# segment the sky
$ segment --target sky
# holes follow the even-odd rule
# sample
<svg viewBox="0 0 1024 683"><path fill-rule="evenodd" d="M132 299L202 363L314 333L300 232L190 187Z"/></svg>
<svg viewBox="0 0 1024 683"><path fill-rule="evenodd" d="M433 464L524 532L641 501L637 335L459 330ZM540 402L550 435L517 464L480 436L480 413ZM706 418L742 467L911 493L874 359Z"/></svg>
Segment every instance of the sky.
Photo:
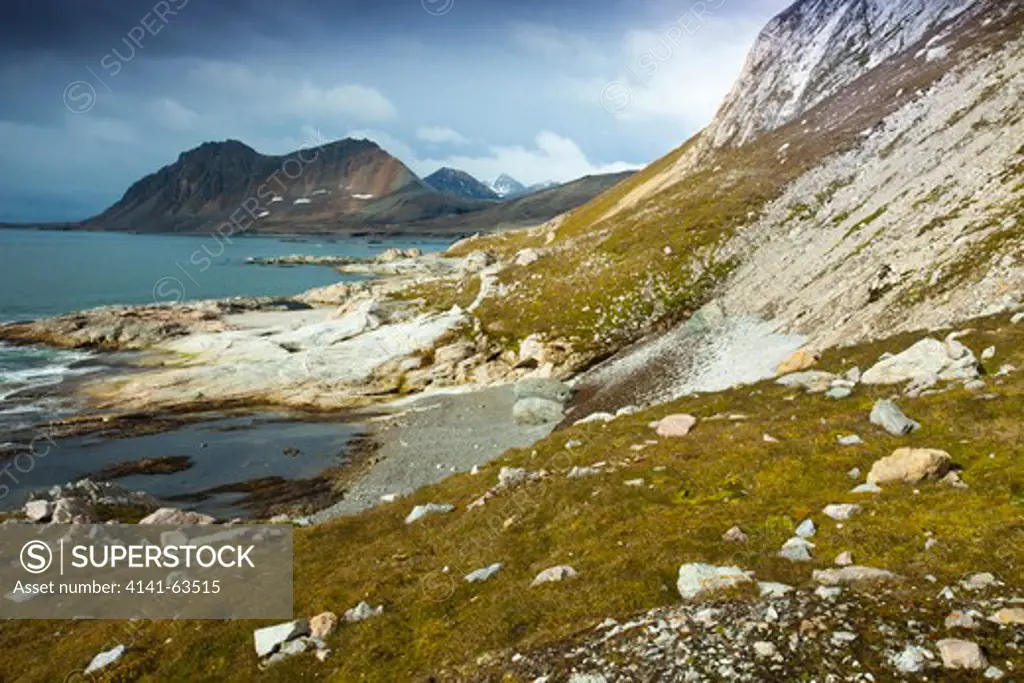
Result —
<svg viewBox="0 0 1024 683"><path fill-rule="evenodd" d="M118 200L132 182L173 162L181 152L211 140L238 139L265 154L278 154L348 136L372 139L424 177L443 165L458 168L488 182L503 172L529 184L639 167L669 152L708 123L737 76L759 31L789 0L292 0L36 0L8 4L0 31L0 222L86 219Z"/></svg>

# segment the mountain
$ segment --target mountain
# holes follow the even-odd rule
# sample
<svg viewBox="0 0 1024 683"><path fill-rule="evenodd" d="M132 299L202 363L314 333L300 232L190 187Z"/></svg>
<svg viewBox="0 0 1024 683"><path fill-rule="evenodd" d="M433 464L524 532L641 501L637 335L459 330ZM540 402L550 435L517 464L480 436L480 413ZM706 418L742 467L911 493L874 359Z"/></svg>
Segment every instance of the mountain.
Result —
<svg viewBox="0 0 1024 683"><path fill-rule="evenodd" d="M501 202L493 203L478 211L441 217L430 221L419 222L410 227L419 232L449 234L499 231L542 224L549 218L563 214L585 203L633 175L633 171L620 173L588 176L563 184L552 184L546 188L513 197Z"/></svg>
<svg viewBox="0 0 1024 683"><path fill-rule="evenodd" d="M32 225L43 229L141 232L241 232L279 234L304 233L426 233L438 236L486 231L502 226L518 226L542 223L589 200L624 176L599 176L547 189L556 191L529 202L516 202L528 189L504 175L501 186L520 193L504 201L482 182L459 170L444 167L424 180L372 141L347 139L279 156L263 155L238 140L205 143L179 155L176 161L135 182L118 202L97 216L78 223Z"/></svg>
<svg viewBox="0 0 1024 683"><path fill-rule="evenodd" d="M514 197L525 193L527 189L525 185L510 176L506 174L502 174L490 184L490 188L498 195L503 198Z"/></svg>
<svg viewBox="0 0 1024 683"><path fill-rule="evenodd" d="M541 191L550 188L557 187L560 183L553 181L547 181L545 182L537 183L526 187L525 193L527 194Z"/></svg>
<svg viewBox="0 0 1024 683"><path fill-rule="evenodd" d="M977 0L805 0L795 4L772 20L762 32L748 59L743 72L706 134L712 146L745 144L762 132L774 130L837 92L855 79L873 69L890 57L906 50L934 28L977 4Z"/></svg>
<svg viewBox="0 0 1024 683"><path fill-rule="evenodd" d="M425 178L424 182L433 188L439 191L470 199L489 200L501 199L498 193L466 172L444 166Z"/></svg>
<svg viewBox="0 0 1024 683"><path fill-rule="evenodd" d="M669 154L584 205L536 230L477 238L456 246L452 254L491 250L500 262L515 263L517 251L529 248L542 255L526 268L498 274L500 296L484 297L474 311L481 329L504 348L516 348L532 338L572 351L559 374L570 375L604 359L627 377L614 383L605 375L579 385L604 400L587 407L612 412L626 405L669 395L681 368L679 332L739 319L799 337L815 350L868 341L879 336L940 327L1010 307L1024 287L1024 122L1018 102L1024 79L1024 1L987 0L800 0L773 20L760 35L734 88L708 127ZM745 348L771 347L771 335L744 341ZM728 354L732 336L713 355Z"/></svg>
<svg viewBox="0 0 1024 683"><path fill-rule="evenodd" d="M175 162L133 184L120 201L96 217L85 222L84 228L152 232L196 230L232 221L255 230L303 231L325 226L356 226L371 222L404 222L475 209L473 202L438 193L420 180L409 168L371 141L346 139L313 149L296 151L282 156L264 156L239 141L211 142L181 154ZM402 202L394 202L394 195L402 196Z"/></svg>

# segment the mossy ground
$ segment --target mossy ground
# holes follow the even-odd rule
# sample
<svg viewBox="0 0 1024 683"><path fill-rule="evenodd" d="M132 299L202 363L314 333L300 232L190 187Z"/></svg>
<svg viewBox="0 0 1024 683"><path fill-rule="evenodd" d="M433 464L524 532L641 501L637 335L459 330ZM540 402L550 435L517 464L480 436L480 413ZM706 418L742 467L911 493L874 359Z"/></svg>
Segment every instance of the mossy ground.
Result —
<svg viewBox="0 0 1024 683"><path fill-rule="evenodd" d="M675 602L674 575L681 562L731 563L757 572L758 578L807 585L812 569L827 567L837 553L850 549L859 563L897 571L909 578L906 607L938 590L923 577L932 573L944 586L971 572L990 571L1008 583L1009 594L1024 588L1019 568L1024 560L1024 372L988 379L992 400L959 388L934 396L899 403L924 428L910 437L895 438L870 425L868 415L875 399L892 395L893 388L859 387L850 399L838 401L788 390L769 381L720 393L690 397L606 424L583 425L560 431L530 449L510 452L477 475L458 475L394 504L295 534L295 614L306 617L327 609L340 612L362 600L386 605L383 616L358 625L344 625L328 641L334 653L324 664L305 654L259 674L250 634L262 622L6 622L0 630L2 680L51 681L85 665L95 653L121 641L132 646L108 677L113 681L471 680L479 655L554 644L605 619ZM887 487L882 495L859 498L849 493L851 467L867 472L873 462L901 446L933 447L950 451L970 488L962 491L936 483ZM1012 326L1005 315L974 322L965 342L977 351L994 344L998 352L985 368L991 374L1007 362L1024 368L1024 325ZM870 366L884 351L897 352L925 335L910 334L878 343L827 352L818 367L831 371ZM811 515L820 523L815 562L795 566L774 556L797 523ZM481 509L466 511L466 506L494 484L501 465L549 470L553 476L496 497ZM702 420L688 437L630 449L654 437L648 422L674 412L691 412ZM582 574L576 581L531 590L527 585L541 569L569 563ZM408 527L402 520L413 504L452 502L459 510ZM865 504L865 512L839 528L819 514L825 504L856 501ZM569 467L602 461L617 471L571 481L564 476ZM467 585L461 575L500 560L507 567L485 584ZM720 534L737 523L751 536L748 544L724 544ZM1022 653L1003 652L998 638L980 634L984 645L1024 668ZM840 447L836 436L857 433L867 442L861 447ZM924 552L925 532L933 533L939 545ZM644 478L645 487L625 487L624 481ZM746 419L709 419L717 415L744 415ZM583 444L566 451L569 439ZM766 432L779 443L765 443Z"/></svg>

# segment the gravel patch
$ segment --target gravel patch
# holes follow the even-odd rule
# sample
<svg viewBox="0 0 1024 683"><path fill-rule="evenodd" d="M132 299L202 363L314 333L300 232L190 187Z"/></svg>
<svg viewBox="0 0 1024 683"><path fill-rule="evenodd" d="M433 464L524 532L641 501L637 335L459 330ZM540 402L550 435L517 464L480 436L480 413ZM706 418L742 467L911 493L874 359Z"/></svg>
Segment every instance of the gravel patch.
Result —
<svg viewBox="0 0 1024 683"><path fill-rule="evenodd" d="M372 425L372 437L381 444L375 463L364 475L350 486L343 499L334 505L313 515L311 519L315 523L358 513L382 503L382 497L392 500L439 481L454 473L471 471L474 466L485 465L510 449L525 447L547 436L555 425L519 426L513 421L512 410L515 400L512 384L461 393L431 394L393 405L401 410Z"/></svg>

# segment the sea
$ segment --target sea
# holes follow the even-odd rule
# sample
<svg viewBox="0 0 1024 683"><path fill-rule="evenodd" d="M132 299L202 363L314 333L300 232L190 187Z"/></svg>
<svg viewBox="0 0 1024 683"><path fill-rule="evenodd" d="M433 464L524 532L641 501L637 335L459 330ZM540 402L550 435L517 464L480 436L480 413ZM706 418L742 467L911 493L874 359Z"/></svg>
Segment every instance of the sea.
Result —
<svg viewBox="0 0 1024 683"><path fill-rule="evenodd" d="M249 265L245 260L296 254L318 256L370 256L392 247L419 248L426 252L442 251L450 244L449 240L405 238L231 236L230 241L214 236L155 235L0 229L0 322L38 319L101 306L221 298L233 296L270 296L293 295L315 287L355 278L342 276L330 267L308 265L291 267ZM58 350L40 346L20 347L0 344L0 449L5 445L3 436L63 415L68 409L59 399L59 385L68 380L103 371L110 357L83 351Z"/></svg>

